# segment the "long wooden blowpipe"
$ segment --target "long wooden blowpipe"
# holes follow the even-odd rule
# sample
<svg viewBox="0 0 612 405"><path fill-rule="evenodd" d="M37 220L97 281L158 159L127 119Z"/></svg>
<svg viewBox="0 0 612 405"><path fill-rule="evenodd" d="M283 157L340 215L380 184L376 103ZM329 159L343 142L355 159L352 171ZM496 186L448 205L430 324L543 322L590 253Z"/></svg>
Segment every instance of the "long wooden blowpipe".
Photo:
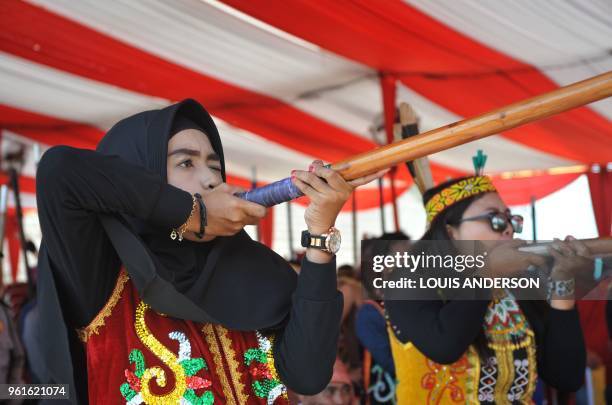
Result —
<svg viewBox="0 0 612 405"><path fill-rule="evenodd" d="M612 71L558 89L548 93L509 105L479 116L454 123L363 153L330 165L332 169L338 170L347 181L385 169L463 144L473 141L535 121L608 97L612 95ZM243 198L266 206L270 206L299 197L301 194L288 178L238 195Z"/></svg>
<svg viewBox="0 0 612 405"><path fill-rule="evenodd" d="M352 157L332 165L332 169L348 162L350 167L340 171L345 179L350 180L388 168L404 162L412 160L470 142L538 120L596 101L612 96L612 71L605 73L511 105L471 118L450 124Z"/></svg>

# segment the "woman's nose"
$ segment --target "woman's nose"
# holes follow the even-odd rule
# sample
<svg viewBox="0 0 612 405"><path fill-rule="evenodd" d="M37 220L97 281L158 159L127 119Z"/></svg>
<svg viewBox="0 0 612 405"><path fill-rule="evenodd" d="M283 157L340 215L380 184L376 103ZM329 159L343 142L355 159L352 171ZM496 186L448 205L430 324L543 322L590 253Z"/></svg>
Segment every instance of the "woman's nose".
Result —
<svg viewBox="0 0 612 405"><path fill-rule="evenodd" d="M514 231L514 230L509 220L507 224L507 225L502 234L504 235L502 236L508 236L506 237L512 238Z"/></svg>
<svg viewBox="0 0 612 405"><path fill-rule="evenodd" d="M219 179L220 176L215 175L212 171L208 170L208 173L203 173L200 178L200 183L204 191L212 189L221 184L222 180Z"/></svg>

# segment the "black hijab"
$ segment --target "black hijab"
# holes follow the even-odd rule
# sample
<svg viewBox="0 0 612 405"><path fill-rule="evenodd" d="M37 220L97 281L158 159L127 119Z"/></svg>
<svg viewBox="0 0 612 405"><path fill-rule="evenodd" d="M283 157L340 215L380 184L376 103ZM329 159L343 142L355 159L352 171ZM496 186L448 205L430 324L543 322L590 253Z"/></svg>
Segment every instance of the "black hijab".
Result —
<svg viewBox="0 0 612 405"><path fill-rule="evenodd" d="M138 292L141 299L157 311L176 318L201 322L222 324L228 328L247 331L280 327L287 318L291 307L291 296L296 287L297 275L283 258L263 245L252 240L244 230L231 237L219 237L210 242L172 241L169 237L170 230L156 228L132 217L121 215L100 215L101 222ZM124 119L111 128L99 144L97 150L101 154L119 156L127 161L144 167L167 179L166 167L168 140L178 131L189 128L199 129L207 135L214 150L220 158L222 178L226 179L223 149L217 129L211 117L199 103L189 99L159 110L146 111ZM38 292L41 305L40 344L43 345L45 361L50 366L44 380L73 385L73 364L86 364L74 331L67 330L51 270L41 272L41 282L48 287ZM39 266L50 266L46 250L42 248L39 259ZM76 402L76 395L70 399Z"/></svg>
<svg viewBox="0 0 612 405"><path fill-rule="evenodd" d="M280 256L263 245L254 241L243 231L232 237L220 237L210 242L173 241L169 237L169 230L155 228L129 217L112 216L103 218L103 225L137 289L141 298L155 310L174 317L202 322L220 323L230 328L242 330L255 330L277 326L287 317L292 293L296 286L297 275ZM226 179L224 154L218 131L211 117L202 106L193 100L186 100L166 108L140 113L119 122L107 133L96 149L102 154L119 156L127 161L144 167L159 174L163 179L167 178L166 168L169 139L179 130L196 127L207 135L212 147L220 158L222 179Z"/></svg>

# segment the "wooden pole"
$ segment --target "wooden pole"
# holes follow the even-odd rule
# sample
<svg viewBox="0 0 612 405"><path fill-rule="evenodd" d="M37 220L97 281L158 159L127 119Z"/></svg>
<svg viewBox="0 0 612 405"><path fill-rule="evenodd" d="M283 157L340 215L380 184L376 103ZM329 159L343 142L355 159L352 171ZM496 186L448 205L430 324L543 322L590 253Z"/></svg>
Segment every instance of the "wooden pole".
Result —
<svg viewBox="0 0 612 405"><path fill-rule="evenodd" d="M415 160L406 162L408 169L422 195L425 191L434 186L433 178L428 159L426 156ZM402 102L399 107L400 129L400 139L406 139L418 135L419 131L416 114L409 104Z"/></svg>
<svg viewBox="0 0 612 405"><path fill-rule="evenodd" d="M612 254L612 238L605 238L583 239L581 240L588 248L592 256L607 255ZM549 255L548 248L553 242L536 242L538 243L529 244L518 248L519 251L532 253L542 255Z"/></svg>
<svg viewBox="0 0 612 405"><path fill-rule="evenodd" d="M376 172L393 166L470 142L538 120L608 97L612 95L612 71L575 83L536 97L509 105L485 114L441 127L392 144L383 146L333 164L332 168L339 171L345 179L350 180Z"/></svg>
<svg viewBox="0 0 612 405"><path fill-rule="evenodd" d="M347 180L351 180L393 167L404 162L410 161L504 131L608 97L612 95L612 71L563 87L551 92L516 103L473 118L464 120L359 154L328 166L337 171ZM294 199L302 194L291 182L289 177L274 183L243 193L238 193L237 196L266 206L270 206Z"/></svg>

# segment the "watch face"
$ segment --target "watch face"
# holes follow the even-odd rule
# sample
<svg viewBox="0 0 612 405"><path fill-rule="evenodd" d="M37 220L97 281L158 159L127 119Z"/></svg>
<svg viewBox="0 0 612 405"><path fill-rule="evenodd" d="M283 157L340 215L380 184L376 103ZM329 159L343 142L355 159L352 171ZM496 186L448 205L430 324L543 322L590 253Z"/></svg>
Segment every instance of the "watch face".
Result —
<svg viewBox="0 0 612 405"><path fill-rule="evenodd" d="M335 231L330 232L327 239L326 244L327 249L332 253L336 253L339 251L341 243L341 236L339 231L335 230Z"/></svg>

